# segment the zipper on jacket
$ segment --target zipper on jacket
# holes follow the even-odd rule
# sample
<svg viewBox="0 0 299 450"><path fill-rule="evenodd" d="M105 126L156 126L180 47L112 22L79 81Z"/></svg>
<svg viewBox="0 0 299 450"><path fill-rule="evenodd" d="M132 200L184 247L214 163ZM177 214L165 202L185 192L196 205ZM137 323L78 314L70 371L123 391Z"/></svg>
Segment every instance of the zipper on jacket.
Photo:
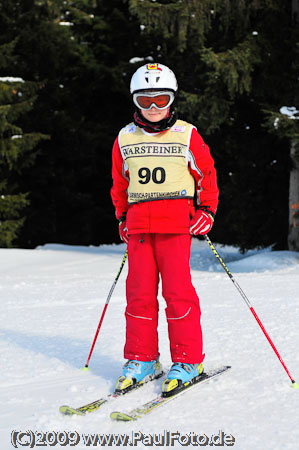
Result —
<svg viewBox="0 0 299 450"><path fill-rule="evenodd" d="M144 234L141 234L141 238L139 242L142 244L144 242L143 235Z"/></svg>

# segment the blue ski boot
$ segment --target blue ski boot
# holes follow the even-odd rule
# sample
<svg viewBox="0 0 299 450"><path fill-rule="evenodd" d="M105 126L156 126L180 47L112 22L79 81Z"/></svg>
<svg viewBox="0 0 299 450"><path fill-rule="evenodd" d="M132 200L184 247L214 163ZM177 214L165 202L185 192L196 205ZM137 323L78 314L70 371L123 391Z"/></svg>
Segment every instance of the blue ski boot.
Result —
<svg viewBox="0 0 299 450"><path fill-rule="evenodd" d="M125 393L131 390L141 386L145 383L154 379L161 377L164 374L159 359L151 361L146 361L128 360L123 367L123 371L122 376L117 379L115 393Z"/></svg>
<svg viewBox="0 0 299 450"><path fill-rule="evenodd" d="M162 389L162 397L168 397L174 395L188 387L193 384L200 380L200 376L203 372L203 364L193 364L181 363L175 362L172 366L165 381L163 382Z"/></svg>

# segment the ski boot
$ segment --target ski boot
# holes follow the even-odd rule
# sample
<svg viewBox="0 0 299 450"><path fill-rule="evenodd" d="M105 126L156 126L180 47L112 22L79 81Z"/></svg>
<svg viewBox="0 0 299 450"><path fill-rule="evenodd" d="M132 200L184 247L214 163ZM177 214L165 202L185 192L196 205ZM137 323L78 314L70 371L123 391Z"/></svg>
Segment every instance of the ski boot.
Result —
<svg viewBox="0 0 299 450"><path fill-rule="evenodd" d="M146 361L128 360L123 367L123 371L122 376L119 377L116 383L115 393L125 393L142 385L147 382L160 377L164 374L159 359L151 361Z"/></svg>
<svg viewBox="0 0 299 450"><path fill-rule="evenodd" d="M191 364L175 362L172 366L165 381L163 382L162 389L162 397L168 397L174 395L190 386L195 383L200 379L204 369L202 364Z"/></svg>

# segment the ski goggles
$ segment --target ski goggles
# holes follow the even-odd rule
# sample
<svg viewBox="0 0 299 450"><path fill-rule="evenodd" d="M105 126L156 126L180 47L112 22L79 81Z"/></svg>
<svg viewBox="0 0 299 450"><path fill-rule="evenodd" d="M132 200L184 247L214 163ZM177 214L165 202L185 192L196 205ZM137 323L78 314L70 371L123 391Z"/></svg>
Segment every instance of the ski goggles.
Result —
<svg viewBox="0 0 299 450"><path fill-rule="evenodd" d="M133 94L133 101L137 107L143 110L149 110L153 106L158 109L162 110L170 106L174 100L174 93L170 91L165 92L141 92Z"/></svg>

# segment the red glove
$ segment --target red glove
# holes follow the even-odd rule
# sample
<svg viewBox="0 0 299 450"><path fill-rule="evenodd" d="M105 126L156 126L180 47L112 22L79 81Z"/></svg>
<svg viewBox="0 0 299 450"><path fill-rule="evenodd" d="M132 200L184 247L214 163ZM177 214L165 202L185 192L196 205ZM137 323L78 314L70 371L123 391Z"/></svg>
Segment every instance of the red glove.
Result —
<svg viewBox="0 0 299 450"><path fill-rule="evenodd" d="M126 226L126 219L124 218L120 218L119 221L119 233L121 240L127 244L128 244L129 237L128 234L128 230Z"/></svg>
<svg viewBox="0 0 299 450"><path fill-rule="evenodd" d="M214 219L213 214L209 212L204 210L198 209L195 214L191 220L190 225L190 233L193 235L203 235L208 233L211 229L213 225Z"/></svg>

